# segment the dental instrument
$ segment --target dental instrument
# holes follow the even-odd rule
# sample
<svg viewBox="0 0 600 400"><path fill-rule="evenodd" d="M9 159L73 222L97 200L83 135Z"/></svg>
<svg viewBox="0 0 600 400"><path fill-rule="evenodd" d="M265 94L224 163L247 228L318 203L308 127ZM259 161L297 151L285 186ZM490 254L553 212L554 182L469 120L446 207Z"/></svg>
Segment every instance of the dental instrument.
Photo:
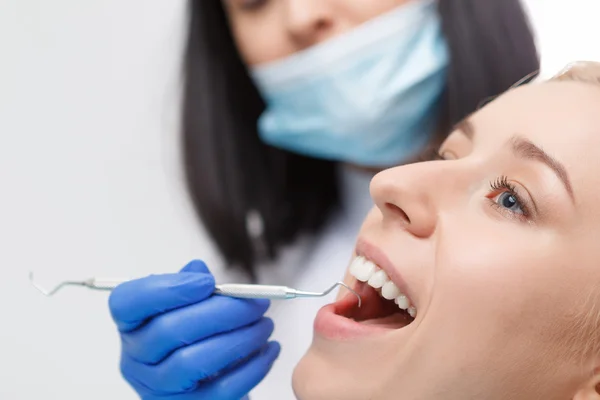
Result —
<svg viewBox="0 0 600 400"><path fill-rule="evenodd" d="M296 298L321 297L325 296L332 292L336 287L341 286L346 288L358 298L358 306L361 307L362 299L358 293L343 282L339 281L324 291L320 292L303 291L285 286L271 285L247 284L216 284L214 294L238 298L250 298L256 299L261 298L275 300L284 300ZM50 290L45 289L34 280L33 272L29 272L29 279L32 285L40 292L46 296L50 297L66 286L79 286L95 290L108 291L112 290L120 284L126 282L123 280L117 280L90 278L80 281L63 281Z"/></svg>

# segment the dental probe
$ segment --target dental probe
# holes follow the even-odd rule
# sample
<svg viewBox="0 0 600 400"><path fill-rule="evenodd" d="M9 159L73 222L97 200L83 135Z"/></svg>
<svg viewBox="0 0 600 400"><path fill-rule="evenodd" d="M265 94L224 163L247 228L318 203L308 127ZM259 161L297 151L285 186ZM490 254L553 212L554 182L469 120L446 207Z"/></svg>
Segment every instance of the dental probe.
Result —
<svg viewBox="0 0 600 400"><path fill-rule="evenodd" d="M299 290L285 286L269 285L247 284L216 284L214 294L238 298L284 300L296 298L323 297L330 293L338 286L342 286L346 288L358 298L358 306L361 307L362 300L359 294L343 282L337 282L323 292L314 292ZM34 279L33 272L29 272L29 279L32 285L40 292L46 296L50 297L66 286L79 286L95 290L108 291L112 290L120 284L125 282L125 280L112 280L91 278L81 281L63 281L50 290L47 290L38 284Z"/></svg>

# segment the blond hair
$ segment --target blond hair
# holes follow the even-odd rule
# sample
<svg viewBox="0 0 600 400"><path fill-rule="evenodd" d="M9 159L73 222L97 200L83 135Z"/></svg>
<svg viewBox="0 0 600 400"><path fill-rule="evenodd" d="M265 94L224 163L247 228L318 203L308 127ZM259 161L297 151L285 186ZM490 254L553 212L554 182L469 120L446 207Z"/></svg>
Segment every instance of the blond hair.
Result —
<svg viewBox="0 0 600 400"><path fill-rule="evenodd" d="M577 61L568 65L557 74L550 79L550 81L576 81L600 85L600 62L588 61Z"/></svg>
<svg viewBox="0 0 600 400"><path fill-rule="evenodd" d="M565 347L570 349L570 356L584 363L592 357L594 360L600 358L600 283L597 288L591 291L586 297L584 302L581 306L582 313L575 316L573 325L571 328L571 334L567 336L570 343ZM579 82L592 84L600 86L600 62L588 61L577 61L568 65L550 79L549 81Z"/></svg>

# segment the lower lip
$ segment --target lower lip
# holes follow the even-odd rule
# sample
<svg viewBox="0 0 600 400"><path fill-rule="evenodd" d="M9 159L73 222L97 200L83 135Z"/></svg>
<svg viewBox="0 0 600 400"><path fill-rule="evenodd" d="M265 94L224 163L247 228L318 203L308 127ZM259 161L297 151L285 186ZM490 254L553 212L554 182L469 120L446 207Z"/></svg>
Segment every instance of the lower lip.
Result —
<svg viewBox="0 0 600 400"><path fill-rule="evenodd" d="M358 305L358 299L351 293L348 294L335 303L325 306L319 310L314 322L314 329L316 334L325 338L335 340L344 340L367 337L391 331L391 329L375 325L365 325L343 316L344 310L347 310Z"/></svg>

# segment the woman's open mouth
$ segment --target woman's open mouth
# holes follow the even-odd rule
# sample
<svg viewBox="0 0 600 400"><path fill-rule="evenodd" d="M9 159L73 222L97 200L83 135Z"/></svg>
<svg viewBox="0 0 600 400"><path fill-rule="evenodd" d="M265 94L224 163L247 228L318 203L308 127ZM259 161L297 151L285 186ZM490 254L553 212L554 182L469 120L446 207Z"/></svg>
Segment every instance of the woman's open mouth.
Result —
<svg viewBox="0 0 600 400"><path fill-rule="evenodd" d="M393 283L385 272L373 262L359 256L351 263L350 272L356 279L353 289L362 298L362 307L358 306L358 299L353 293L348 293L341 299L335 303L325 307L319 312L315 321L315 330L320 334L327 337L338 339L369 335L403 328L411 324L415 319L417 310L411 303L407 296L401 293L397 286Z"/></svg>

